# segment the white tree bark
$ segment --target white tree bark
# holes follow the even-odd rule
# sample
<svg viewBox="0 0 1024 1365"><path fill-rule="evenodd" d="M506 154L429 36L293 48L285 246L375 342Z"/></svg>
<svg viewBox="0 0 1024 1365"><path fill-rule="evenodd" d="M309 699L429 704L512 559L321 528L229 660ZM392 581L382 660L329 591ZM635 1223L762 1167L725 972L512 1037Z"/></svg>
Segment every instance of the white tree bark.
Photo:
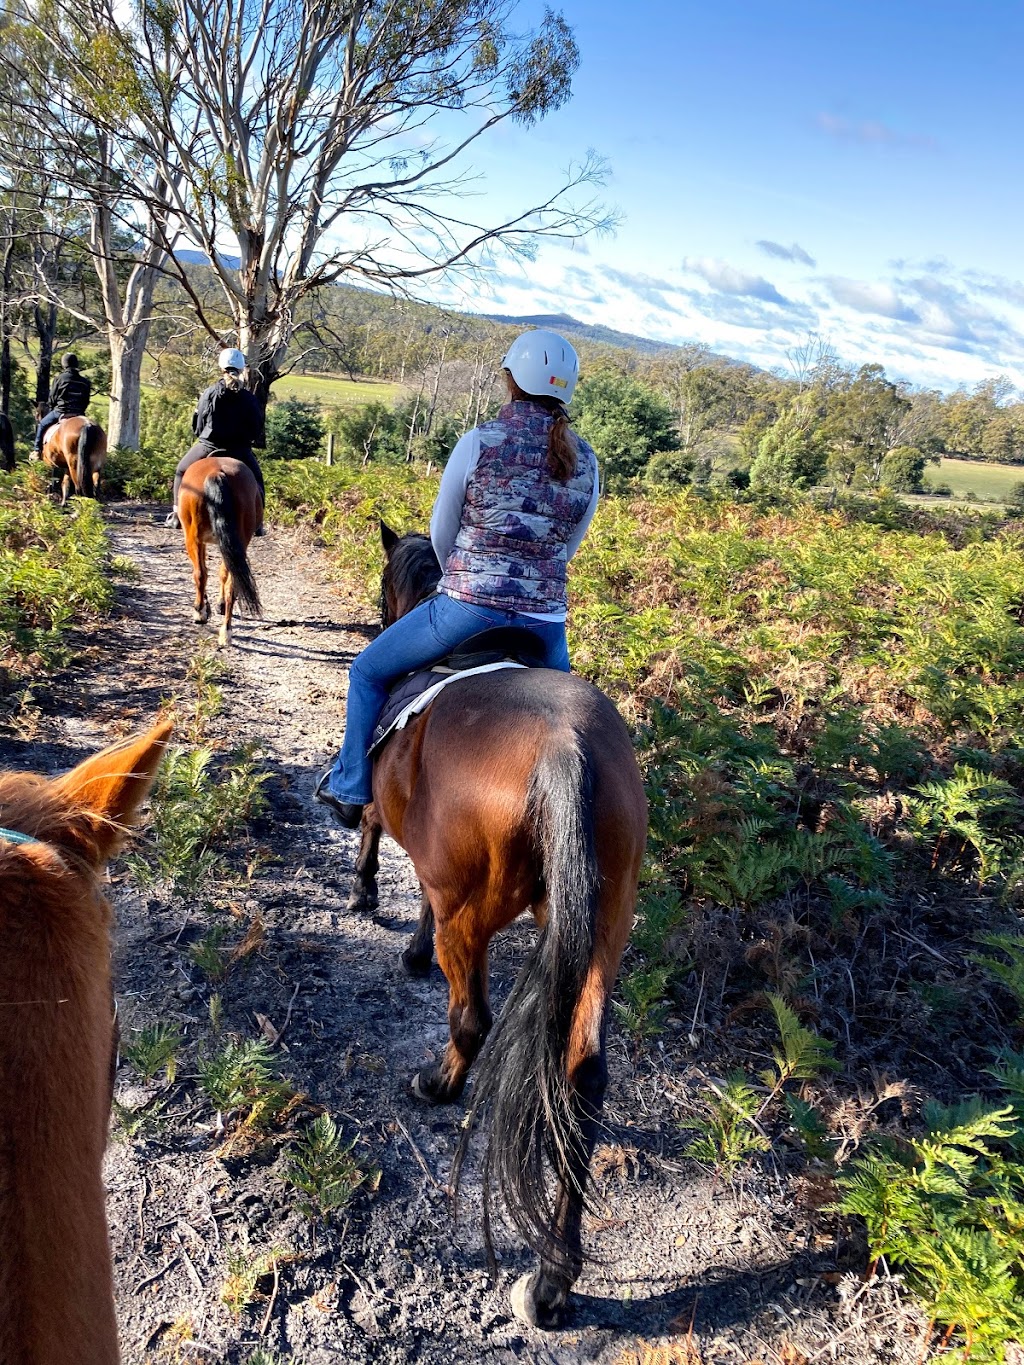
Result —
<svg viewBox="0 0 1024 1365"><path fill-rule="evenodd" d="M235 322L235 337L224 337L172 252L167 256L210 336L238 343L248 356L251 386L263 398L283 364L298 304L312 289L344 279L387 287L469 266L494 244L527 254L538 236L574 237L611 221L595 201L575 204L575 192L600 183L604 166L590 154L548 197L499 223L477 223L467 215L472 166L457 170L476 140L508 118L529 125L566 101L579 55L567 24L550 9L534 33L515 32L510 22L517 0L449 0L418 4L372 4L364 0L177 0L127 11L114 0L82 0L58 31L40 14L35 30L79 76L73 92L83 98L117 161L118 181L149 215L142 229L167 251L170 231L204 250ZM457 132L449 144L431 130L436 127ZM165 188L168 202L154 200L154 183ZM18 0L31 9L42 0Z"/></svg>

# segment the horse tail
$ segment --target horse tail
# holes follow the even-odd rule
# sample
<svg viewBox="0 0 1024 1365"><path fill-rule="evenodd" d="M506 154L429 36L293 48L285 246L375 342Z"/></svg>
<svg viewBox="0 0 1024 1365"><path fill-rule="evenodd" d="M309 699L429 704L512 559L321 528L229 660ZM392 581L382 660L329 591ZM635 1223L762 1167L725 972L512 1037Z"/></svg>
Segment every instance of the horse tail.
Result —
<svg viewBox="0 0 1024 1365"><path fill-rule="evenodd" d="M494 1189L500 1196L508 1216L527 1244L540 1255L571 1255L557 1229L547 1178L549 1169L562 1189L584 1197L593 1130L604 1092L603 1026L605 998L597 1002L597 1077L581 1077L578 1073L596 1065L590 1048L584 1046L585 1057L576 1057L589 980L592 976L599 884L593 821L594 773L591 758L575 736L541 755L532 775L528 797L531 832L542 863L548 917L495 1025L475 1085L471 1109L452 1171L457 1185L473 1122L486 1105L490 1115L483 1164L485 1241L491 1263L490 1213ZM586 1098L593 1091L596 1105Z"/></svg>
<svg viewBox="0 0 1024 1365"><path fill-rule="evenodd" d="M86 421L80 430L77 444L75 482L79 496L95 496L92 478L91 456L99 443L101 428L95 423Z"/></svg>
<svg viewBox="0 0 1024 1365"><path fill-rule="evenodd" d="M263 615L258 591L239 531L239 510L235 492L227 475L220 473L208 477L203 485L212 528L224 563L233 580L236 597L253 616Z"/></svg>

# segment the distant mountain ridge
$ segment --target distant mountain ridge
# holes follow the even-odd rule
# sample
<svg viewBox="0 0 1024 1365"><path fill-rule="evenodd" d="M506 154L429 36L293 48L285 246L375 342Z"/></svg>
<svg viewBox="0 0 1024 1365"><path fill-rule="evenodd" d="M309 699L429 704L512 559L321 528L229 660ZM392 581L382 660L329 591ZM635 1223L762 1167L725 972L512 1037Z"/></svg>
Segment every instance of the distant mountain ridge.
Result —
<svg viewBox="0 0 1024 1365"><path fill-rule="evenodd" d="M174 252L175 259L187 265L209 266L211 262L209 256L200 250L186 249ZM240 257L220 255L219 260L230 269L238 269L240 265Z"/></svg>
<svg viewBox="0 0 1024 1365"><path fill-rule="evenodd" d="M607 344L634 350L649 354L656 354L680 348L677 344L657 341L597 324L584 323L566 314L545 315L541 314L516 316L483 313L475 314L493 322L524 327L541 327L594 342Z"/></svg>
<svg viewBox="0 0 1024 1365"><path fill-rule="evenodd" d="M538 327L547 328L580 340L624 349L650 356L668 353L682 348L682 344L656 340L596 323L583 322L566 313L515 315L452 309L424 300L418 300L415 305L429 315L435 312L439 317L454 316L519 328ZM203 252L192 248L175 252L176 259L187 266L210 267L210 258ZM340 281L332 287L371 297L385 304L389 295ZM707 359L730 366L747 364L721 353L710 352ZM218 258L228 269L238 269L240 262L238 257L222 255Z"/></svg>

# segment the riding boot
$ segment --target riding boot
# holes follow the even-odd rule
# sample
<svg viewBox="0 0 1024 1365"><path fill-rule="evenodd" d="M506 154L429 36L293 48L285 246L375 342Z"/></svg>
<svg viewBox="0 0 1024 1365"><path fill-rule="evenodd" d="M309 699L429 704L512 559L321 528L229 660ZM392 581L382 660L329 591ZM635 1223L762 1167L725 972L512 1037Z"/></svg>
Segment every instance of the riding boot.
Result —
<svg viewBox="0 0 1024 1365"><path fill-rule="evenodd" d="M266 534L265 526L261 522L261 524L253 533L254 537L264 537Z"/></svg>
<svg viewBox="0 0 1024 1365"><path fill-rule="evenodd" d="M345 828L351 830L358 828L361 822L364 809L363 804L348 803L340 801L329 792L326 785L330 775L329 770L319 780L314 791L314 799L324 805L331 811L337 821Z"/></svg>
<svg viewBox="0 0 1024 1365"><path fill-rule="evenodd" d="M171 529L181 529L181 524L176 509L172 509L165 520L164 526Z"/></svg>

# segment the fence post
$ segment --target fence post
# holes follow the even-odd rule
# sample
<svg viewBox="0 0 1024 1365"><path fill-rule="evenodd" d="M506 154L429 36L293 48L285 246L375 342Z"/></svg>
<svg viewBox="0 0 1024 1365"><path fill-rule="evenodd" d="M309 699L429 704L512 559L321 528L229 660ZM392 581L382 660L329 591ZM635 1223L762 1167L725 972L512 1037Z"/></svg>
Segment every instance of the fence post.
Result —
<svg viewBox="0 0 1024 1365"><path fill-rule="evenodd" d="M329 432L327 436L327 445L325 463L329 466L333 465L334 459L334 450L335 436L333 432Z"/></svg>

